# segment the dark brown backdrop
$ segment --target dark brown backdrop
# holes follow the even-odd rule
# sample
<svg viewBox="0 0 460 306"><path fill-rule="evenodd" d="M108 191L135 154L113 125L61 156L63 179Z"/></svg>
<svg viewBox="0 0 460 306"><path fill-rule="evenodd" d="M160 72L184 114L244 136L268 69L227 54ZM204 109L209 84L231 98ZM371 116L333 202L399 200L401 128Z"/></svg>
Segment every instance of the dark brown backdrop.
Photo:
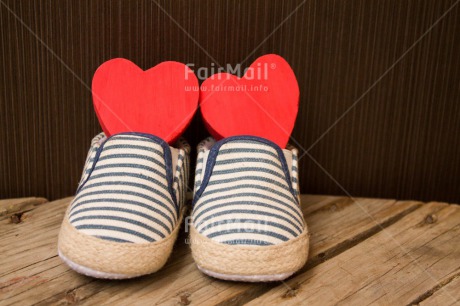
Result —
<svg viewBox="0 0 460 306"><path fill-rule="evenodd" d="M398 0L376 1L213 1L34 1L2 0L0 7L1 62L0 75L1 110L0 115L0 198L24 196L43 196L53 199L73 194L77 183L91 138L100 130L92 108L90 87L92 75L99 64L113 57L126 57L145 69L165 60L175 60L210 68L214 60L221 64L243 62L246 66L263 53L278 53L290 62L297 76L301 90L301 106L293 137L309 152L301 160L301 192L329 194L343 194L345 190L354 196L364 196L460 202L460 119L460 58L460 4L454 0L404 1ZM194 144L206 135L198 114L185 136Z"/></svg>

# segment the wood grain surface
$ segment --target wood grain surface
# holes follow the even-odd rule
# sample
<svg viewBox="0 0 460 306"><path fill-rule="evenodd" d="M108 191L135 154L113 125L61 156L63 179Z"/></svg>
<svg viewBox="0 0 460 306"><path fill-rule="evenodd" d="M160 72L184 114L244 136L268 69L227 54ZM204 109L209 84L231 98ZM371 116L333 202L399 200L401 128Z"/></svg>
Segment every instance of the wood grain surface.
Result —
<svg viewBox="0 0 460 306"><path fill-rule="evenodd" d="M183 226L170 258L163 269L154 274L134 279L121 281L98 280L78 274L63 263L57 255L57 236L64 213L72 198L67 198L38 205L23 212L19 223L9 218L0 219L0 234L3 240L0 249L0 305L69 305L241 305L247 303L258 305L335 305L340 304L411 305L454 305L459 300L460 250L460 206L436 202L427 203L365 198L352 199L347 197L302 195L301 200L303 213L311 233L309 261L301 270L286 281L269 283L250 283L223 281L206 276L198 270L191 254ZM9 200L17 203L31 200Z"/></svg>
<svg viewBox="0 0 460 306"><path fill-rule="evenodd" d="M114 57L126 57L146 69L168 59L194 64L196 68L241 63L244 68L262 54L278 53L290 63L299 81L300 93L300 109L292 141L308 152L300 161L301 192L421 200L460 202L460 56L460 3L456 0L423 1L415 0L369 1L365 0L229 1L110 1L61 1L3 0L0 7L0 198L42 196L51 200L74 194L91 138L101 130L92 107L90 86L93 73L102 62ZM207 135L198 113L185 135L194 146Z"/></svg>

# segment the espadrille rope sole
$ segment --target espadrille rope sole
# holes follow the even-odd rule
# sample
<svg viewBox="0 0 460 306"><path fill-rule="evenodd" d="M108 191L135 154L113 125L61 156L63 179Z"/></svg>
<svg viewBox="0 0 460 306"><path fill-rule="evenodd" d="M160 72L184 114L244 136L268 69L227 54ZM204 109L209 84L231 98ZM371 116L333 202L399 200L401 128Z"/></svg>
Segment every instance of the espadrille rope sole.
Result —
<svg viewBox="0 0 460 306"><path fill-rule="evenodd" d="M86 235L75 229L69 222L67 213L62 225L60 235L59 233L58 248L59 256L75 271L92 277L114 279L126 279L156 272L163 267L170 255L181 225L185 209L183 209L176 226L170 235L160 241L149 243L121 243L103 240L89 235Z"/></svg>
<svg viewBox="0 0 460 306"><path fill-rule="evenodd" d="M309 234L306 226L301 235L284 243L268 246L255 246L233 245L225 244L214 241L201 234L192 226L190 230L190 235L192 254L199 269L203 272L213 277L226 280L259 282L262 281L277 281L285 279L290 276L303 267L306 262L308 257L309 241Z"/></svg>
<svg viewBox="0 0 460 306"><path fill-rule="evenodd" d="M102 272L77 264L69 259L65 256L58 249L58 254L61 259L73 270L81 274L91 277L102 279L110 279L114 280L125 279L136 277L137 276L125 275L127 274L108 273Z"/></svg>

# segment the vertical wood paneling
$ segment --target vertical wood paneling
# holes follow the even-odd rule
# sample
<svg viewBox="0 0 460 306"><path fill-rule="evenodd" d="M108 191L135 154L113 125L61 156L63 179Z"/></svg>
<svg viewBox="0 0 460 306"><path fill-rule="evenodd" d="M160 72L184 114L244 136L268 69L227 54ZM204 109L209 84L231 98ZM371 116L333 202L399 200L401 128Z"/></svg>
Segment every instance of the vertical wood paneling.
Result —
<svg viewBox="0 0 460 306"><path fill-rule="evenodd" d="M324 168L322 169L306 155L301 161L301 190L308 193L343 194L342 187L353 196L380 197L458 202L460 198L460 80L459 76L460 66L460 4L455 6L428 32L429 28L456 2L452 0L434 1L367 1L363 0L341 1L211 1L54 1L10 0L0 6L0 198L24 196L43 196L53 199L73 194L75 189L90 140L100 130L92 108L90 88L92 75L100 63L114 57L127 57L145 69L165 60L175 60L193 64L197 67L211 67L213 61L206 52L222 65L241 63L247 65L264 53L278 53L290 62L297 76L301 90L300 112L293 137ZM207 135L198 113L185 135L193 145ZM357 101L355 107L347 111Z"/></svg>

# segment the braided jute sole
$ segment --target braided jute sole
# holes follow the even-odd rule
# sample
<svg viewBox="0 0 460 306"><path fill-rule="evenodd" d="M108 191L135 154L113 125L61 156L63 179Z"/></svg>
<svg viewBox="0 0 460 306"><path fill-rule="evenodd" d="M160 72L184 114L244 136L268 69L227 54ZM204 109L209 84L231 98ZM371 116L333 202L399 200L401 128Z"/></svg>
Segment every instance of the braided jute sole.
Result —
<svg viewBox="0 0 460 306"><path fill-rule="evenodd" d="M163 267L171 253L174 244L177 238L185 210L182 210L176 226L170 235L160 241L142 244L138 243L119 243L105 240L84 234L74 228L69 222L67 213L63 221L59 235L58 242L58 252L61 259L65 262L74 270L85 275L97 278L120 279L124 279L136 277L156 272Z"/></svg>
<svg viewBox="0 0 460 306"><path fill-rule="evenodd" d="M293 274L305 265L308 257L309 241L309 234L306 226L300 236L286 242L280 244L268 246L253 246L231 245L216 242L202 235L191 225L190 232L190 238L192 253L194 259L199 269L204 273L213 277L228 280L253 282L272 281L277 281L285 279Z"/></svg>

